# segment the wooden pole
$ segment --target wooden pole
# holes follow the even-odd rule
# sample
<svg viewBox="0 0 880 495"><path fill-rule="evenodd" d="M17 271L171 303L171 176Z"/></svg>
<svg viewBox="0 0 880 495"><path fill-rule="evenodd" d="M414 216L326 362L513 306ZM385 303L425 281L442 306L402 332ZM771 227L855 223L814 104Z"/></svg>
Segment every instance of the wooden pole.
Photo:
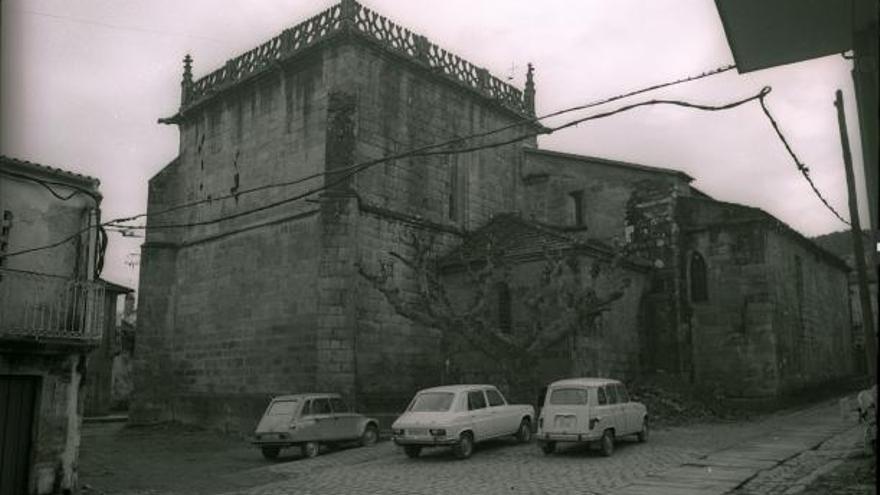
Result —
<svg viewBox="0 0 880 495"><path fill-rule="evenodd" d="M876 367L877 346L874 328L874 321L867 278L863 237L858 210L856 190L850 148L846 125L842 94L841 90L836 91L835 105L837 112L847 185L851 228L855 261L855 266L858 285L865 345L865 355L870 379L875 383L877 378Z"/></svg>

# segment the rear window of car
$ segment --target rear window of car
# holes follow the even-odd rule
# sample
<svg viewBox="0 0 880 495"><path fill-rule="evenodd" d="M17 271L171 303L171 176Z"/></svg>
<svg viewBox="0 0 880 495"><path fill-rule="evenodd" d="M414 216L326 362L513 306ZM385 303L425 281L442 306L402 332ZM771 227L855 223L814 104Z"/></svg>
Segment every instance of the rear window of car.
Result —
<svg viewBox="0 0 880 495"><path fill-rule="evenodd" d="M554 405L586 405L588 400L588 390L581 388L559 388L557 389L553 389L550 394L549 404Z"/></svg>
<svg viewBox="0 0 880 495"><path fill-rule="evenodd" d="M267 413L269 415L275 416L276 415L291 415L296 411L297 400L284 400L282 401L276 401L272 403Z"/></svg>
<svg viewBox="0 0 880 495"><path fill-rule="evenodd" d="M419 394L415 397L408 411L417 412L439 412L448 411L452 404L454 397L454 393L442 392L429 392Z"/></svg>

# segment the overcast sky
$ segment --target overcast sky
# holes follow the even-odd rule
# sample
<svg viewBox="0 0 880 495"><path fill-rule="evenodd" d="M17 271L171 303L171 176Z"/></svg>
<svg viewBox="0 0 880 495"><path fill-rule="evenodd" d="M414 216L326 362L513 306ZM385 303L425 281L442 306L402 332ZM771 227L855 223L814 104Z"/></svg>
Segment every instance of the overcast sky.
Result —
<svg viewBox="0 0 880 495"><path fill-rule="evenodd" d="M156 123L157 118L172 115L178 107L183 55L192 53L196 79L219 67L226 61L337 2L329 0L2 0L2 114L0 153L98 177L104 197L102 216L107 219L146 211L147 180L178 154L178 129ZM526 63L534 63L539 114L702 72L734 63L713 0L416 0L366 0L361 3L438 44L522 88ZM845 228L811 192L755 102L727 112L705 112L673 107L649 107L581 125L540 139L540 147L684 170L696 179L693 185L716 198L761 207L810 237ZM731 72L611 104L607 107L665 96L706 104L721 104L755 94L765 85L773 86L767 102L795 150L810 169L815 182L836 209L848 217L839 135L833 102L835 89L843 89L856 168L861 189L861 156L849 61L838 55L743 75ZM111 235L104 277L136 288L138 267L125 264L143 240Z"/></svg>

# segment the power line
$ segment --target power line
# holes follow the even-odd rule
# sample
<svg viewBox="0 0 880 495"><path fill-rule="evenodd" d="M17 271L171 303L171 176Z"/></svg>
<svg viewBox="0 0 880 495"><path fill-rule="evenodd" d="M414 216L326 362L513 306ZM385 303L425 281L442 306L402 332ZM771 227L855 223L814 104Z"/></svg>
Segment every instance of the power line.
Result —
<svg viewBox="0 0 880 495"><path fill-rule="evenodd" d="M770 112L763 97L759 101L762 109L779 139L794 162L797 168L809 184L815 194L829 211L830 210L840 221L849 226L850 222L845 219L826 199L819 190L810 176L809 169L797 156L781 131L778 124Z"/></svg>
<svg viewBox="0 0 880 495"><path fill-rule="evenodd" d="M719 111L733 108L763 97L770 89L766 87L757 94L731 103L716 106L695 104L677 100L651 100L624 106L617 109L577 119L558 126L525 133L510 139L466 148L455 148L432 151L420 151L435 146L425 147L392 156L360 163L349 167L347 173L331 182L296 195L255 208L220 217L214 219L174 224L166 224L143 226L133 226L129 228L146 229L165 229L202 226L240 217L296 201L333 187L345 181L349 178L374 166L391 160L413 156L449 155L466 153L509 145L542 134L549 134L584 122L608 117L637 108L654 105L672 105L707 111Z"/></svg>
<svg viewBox="0 0 880 495"><path fill-rule="evenodd" d="M381 158L355 164L344 168L311 175L283 183L267 184L226 196L179 205L149 215L154 217L171 211L280 186L297 184L322 176L326 177L342 173L340 178L291 197L262 206L209 220L176 224L150 225L149 229L164 229L190 227L212 224L262 211L296 201L313 195L342 183L351 177L378 164L409 157L460 154L507 145L542 134L549 134L588 121L607 117L636 108L649 105L667 104L708 111L717 111L733 108L757 99L776 130L777 135L789 151L802 173L807 170L793 152L764 104L764 99L771 89L766 86L756 95L730 103L716 106L695 104L677 100L652 100L624 106L614 110L576 119L558 126L526 133L507 140L465 148L461 147L431 151L435 148L459 143L467 140L490 135L528 123L535 123L543 119L574 111L592 107L655 89L698 79L731 70L734 66L727 66L703 74L653 86L579 106L569 108L492 130L417 148ZM144 229L148 226L132 226L119 224L144 217L146 213L112 220L100 224L121 230ZM7 257L55 247L69 241L91 227L87 228L53 244L1 255ZM806 172L805 175L814 191L826 206L846 223L822 196Z"/></svg>
<svg viewBox="0 0 880 495"><path fill-rule="evenodd" d="M573 112L598 106L636 95L713 76L735 69L735 65L731 64L694 75L646 87L572 107L531 118L524 118L510 124L490 130L448 140L392 155L387 156L378 160L395 160L409 156L414 151L426 151L434 148L453 145L474 139L488 136L528 124L538 124L543 120ZM144 213L120 219L120 222L137 220L148 215L155 217L171 212L190 207L222 200L235 198L263 190L295 185L318 178L354 170L365 164L361 163L346 167L312 174L288 181L266 184L246 189L229 194L180 204L156 212Z"/></svg>

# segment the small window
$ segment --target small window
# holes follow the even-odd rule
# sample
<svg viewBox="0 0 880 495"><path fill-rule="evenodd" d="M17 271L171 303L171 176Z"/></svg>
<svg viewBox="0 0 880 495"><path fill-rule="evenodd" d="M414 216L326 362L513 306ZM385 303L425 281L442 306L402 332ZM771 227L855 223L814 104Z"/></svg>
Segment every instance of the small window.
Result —
<svg viewBox="0 0 880 495"><path fill-rule="evenodd" d="M500 331L504 333L510 333L512 326L512 319L511 296L509 287L505 282L500 282L496 285L496 289L498 301L498 323Z"/></svg>
<svg viewBox="0 0 880 495"><path fill-rule="evenodd" d="M415 412L440 412L449 410L453 402L454 394L445 392L428 392L419 394L414 399L407 410Z"/></svg>
<svg viewBox="0 0 880 495"><path fill-rule="evenodd" d="M302 416L306 416L312 414L311 411L311 407L312 401L306 401L303 406L303 408L301 414Z"/></svg>
<svg viewBox="0 0 880 495"><path fill-rule="evenodd" d="M297 400L286 400L282 401L277 401L272 403L268 411L267 410L267 415L276 416L289 416L293 414L295 410L297 404Z"/></svg>
<svg viewBox="0 0 880 495"><path fill-rule="evenodd" d="M620 402L625 403L629 402L630 400L627 389L626 389L625 385L621 384L618 384L617 388L618 396Z"/></svg>
<svg viewBox="0 0 880 495"><path fill-rule="evenodd" d="M497 390L493 389L487 389L486 394L488 401L489 407L501 406L505 405L505 401L501 394Z"/></svg>
<svg viewBox="0 0 880 495"><path fill-rule="evenodd" d="M310 415L316 415L331 414L332 410L328 399L324 398L325 399L316 399L312 400Z"/></svg>
<svg viewBox="0 0 880 495"><path fill-rule="evenodd" d="M694 302L704 302L708 300L708 292L707 269L704 258L698 252L693 252L691 256L690 265L690 288L691 300Z"/></svg>
<svg viewBox="0 0 880 495"><path fill-rule="evenodd" d="M482 391L470 391L467 396L468 400L468 410L475 410L482 409L486 407L486 402L485 397Z"/></svg>
<svg viewBox="0 0 880 495"><path fill-rule="evenodd" d="M609 403L608 402L604 387L599 387L597 390L597 399L598 405L606 405Z"/></svg>
<svg viewBox="0 0 880 495"><path fill-rule="evenodd" d="M550 399L549 403L553 405L586 405L588 401L587 390L580 388L562 388L558 389L553 389L550 395Z"/></svg>
<svg viewBox="0 0 880 495"><path fill-rule="evenodd" d="M331 398L330 400L332 408L334 413L345 413L350 411L346 403L340 398Z"/></svg>
<svg viewBox="0 0 880 495"><path fill-rule="evenodd" d="M606 394L608 398L608 404L616 404L620 402L617 393L617 388L613 385L605 386L606 390Z"/></svg>
<svg viewBox="0 0 880 495"><path fill-rule="evenodd" d="M580 190L569 194L569 207L570 211L569 214L572 225L580 227L585 225L584 216L584 192Z"/></svg>

